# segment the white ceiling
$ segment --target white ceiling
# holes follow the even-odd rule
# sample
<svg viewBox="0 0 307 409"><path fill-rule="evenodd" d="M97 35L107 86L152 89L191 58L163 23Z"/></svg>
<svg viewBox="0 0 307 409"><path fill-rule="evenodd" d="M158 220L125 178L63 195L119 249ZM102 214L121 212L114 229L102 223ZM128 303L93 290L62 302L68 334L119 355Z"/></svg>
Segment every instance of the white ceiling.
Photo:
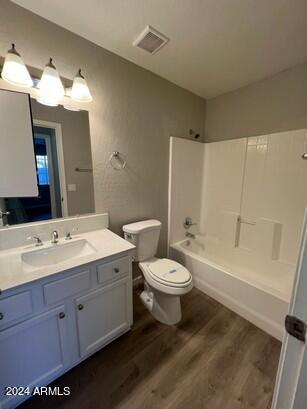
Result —
<svg viewBox="0 0 307 409"><path fill-rule="evenodd" d="M307 60L307 0L85 0L14 0L14 2L79 35L205 98L210 98L235 89L264 78ZM170 42L155 55L150 55L143 51L132 46L133 41L148 23L170 38Z"/></svg>

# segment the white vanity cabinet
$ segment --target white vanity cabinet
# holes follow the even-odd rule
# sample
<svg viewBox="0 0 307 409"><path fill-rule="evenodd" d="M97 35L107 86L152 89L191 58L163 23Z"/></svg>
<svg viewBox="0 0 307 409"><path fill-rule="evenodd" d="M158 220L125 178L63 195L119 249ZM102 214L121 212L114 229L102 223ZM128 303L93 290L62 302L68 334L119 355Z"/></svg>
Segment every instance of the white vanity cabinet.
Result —
<svg viewBox="0 0 307 409"><path fill-rule="evenodd" d="M99 349L130 329L132 322L132 277L130 252L97 261L41 279L2 293L0 299L0 408L7 409L13 408L30 396L4 396L4 387L29 387L30 391L36 386L46 385Z"/></svg>

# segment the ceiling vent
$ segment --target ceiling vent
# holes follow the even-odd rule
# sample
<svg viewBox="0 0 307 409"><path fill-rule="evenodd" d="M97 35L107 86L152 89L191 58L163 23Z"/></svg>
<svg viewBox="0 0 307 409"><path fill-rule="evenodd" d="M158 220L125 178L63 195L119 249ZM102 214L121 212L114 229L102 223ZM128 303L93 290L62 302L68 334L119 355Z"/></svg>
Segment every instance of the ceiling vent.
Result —
<svg viewBox="0 0 307 409"><path fill-rule="evenodd" d="M169 38L168 38L150 26L147 26L137 38L133 43L133 46L137 47L151 54L155 53L165 45L169 40Z"/></svg>

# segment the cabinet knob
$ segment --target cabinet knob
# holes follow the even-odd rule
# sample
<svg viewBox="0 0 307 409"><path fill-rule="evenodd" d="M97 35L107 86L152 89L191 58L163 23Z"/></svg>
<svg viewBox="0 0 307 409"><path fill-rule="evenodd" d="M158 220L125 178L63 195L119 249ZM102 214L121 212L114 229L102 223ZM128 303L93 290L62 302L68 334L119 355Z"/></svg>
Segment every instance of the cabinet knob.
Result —
<svg viewBox="0 0 307 409"><path fill-rule="evenodd" d="M65 318L65 313L64 312L60 312L59 315L59 319L61 319Z"/></svg>
<svg viewBox="0 0 307 409"><path fill-rule="evenodd" d="M119 268L115 267L114 270L115 273L119 273L120 269L119 271Z"/></svg>
<svg viewBox="0 0 307 409"><path fill-rule="evenodd" d="M1 321L4 317L4 314L0 312L0 319Z"/></svg>
<svg viewBox="0 0 307 409"><path fill-rule="evenodd" d="M81 310L79 311L83 310L84 306L81 304L78 305L78 310Z"/></svg>

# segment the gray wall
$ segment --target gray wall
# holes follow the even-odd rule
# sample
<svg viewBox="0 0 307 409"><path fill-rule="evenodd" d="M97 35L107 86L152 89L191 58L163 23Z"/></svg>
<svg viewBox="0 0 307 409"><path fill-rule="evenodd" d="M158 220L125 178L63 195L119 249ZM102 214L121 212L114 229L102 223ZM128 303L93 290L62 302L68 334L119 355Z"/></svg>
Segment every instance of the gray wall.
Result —
<svg viewBox="0 0 307 409"><path fill-rule="evenodd" d="M229 139L303 128L307 127L307 63L282 72L270 78L263 80L242 88L207 101L206 128L206 141L213 141Z"/></svg>
<svg viewBox="0 0 307 409"><path fill-rule="evenodd" d="M0 55L4 55L11 42L15 42L25 62L29 65L42 69L51 55L57 67L63 77L72 79L79 67L83 68L93 95L94 101L89 107L93 163L94 167L95 205L97 212L109 211L112 231L121 232L122 223L153 217L162 220L163 228L160 243L160 254L166 251L167 223L168 158L169 135L188 137L190 127L203 136L204 132L205 104L204 100L117 56L25 10L6 0L1 0L0 25ZM108 163L108 158L114 149L124 153L127 159L127 168L121 172L113 170Z"/></svg>
<svg viewBox="0 0 307 409"><path fill-rule="evenodd" d="M92 173L83 173L74 171L76 167L85 168L92 168L92 162L90 136L88 113L84 111L75 112L66 110L62 106L54 107L48 107L38 103L32 99L31 100L33 119L59 123L61 124L62 132L65 173L66 179L66 185L71 184L76 184L77 190L72 192L68 191L67 195L68 215L72 216L78 214L90 213L94 212L95 207L94 202L94 194L93 177Z"/></svg>

